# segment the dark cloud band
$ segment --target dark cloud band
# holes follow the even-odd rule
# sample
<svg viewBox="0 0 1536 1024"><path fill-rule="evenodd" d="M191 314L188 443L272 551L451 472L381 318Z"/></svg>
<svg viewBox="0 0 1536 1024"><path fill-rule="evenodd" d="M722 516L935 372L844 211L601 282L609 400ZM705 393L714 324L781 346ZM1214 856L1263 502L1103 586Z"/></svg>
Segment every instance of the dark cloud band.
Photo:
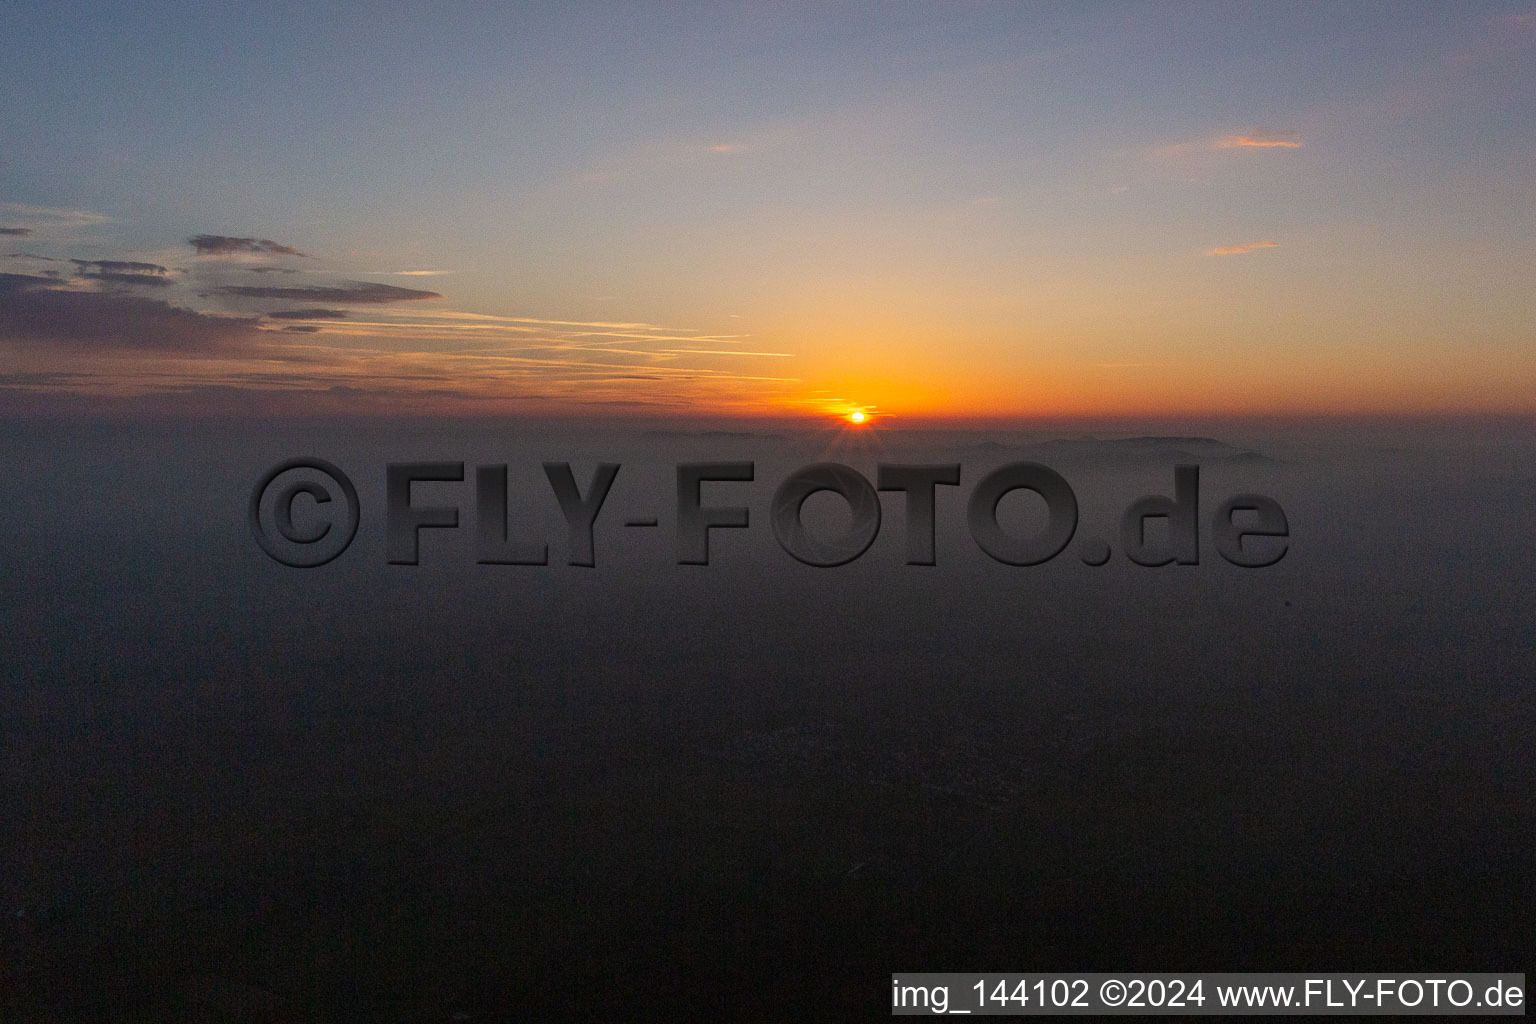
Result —
<svg viewBox="0 0 1536 1024"><path fill-rule="evenodd" d="M188 239L188 242L199 255L222 256L240 254L263 254L305 256L295 248L267 239L200 234Z"/></svg>
<svg viewBox="0 0 1536 1024"><path fill-rule="evenodd" d="M72 263L80 269L82 276L117 284L136 286L167 287L172 283L169 269L157 264L133 261L102 260L98 261L71 259Z"/></svg>
<svg viewBox="0 0 1536 1024"><path fill-rule="evenodd" d="M345 282L339 286L310 285L297 287L227 286L217 289L217 294L257 299L277 299L302 302L307 301L343 304L375 304L442 299L442 294L435 292L367 282Z"/></svg>

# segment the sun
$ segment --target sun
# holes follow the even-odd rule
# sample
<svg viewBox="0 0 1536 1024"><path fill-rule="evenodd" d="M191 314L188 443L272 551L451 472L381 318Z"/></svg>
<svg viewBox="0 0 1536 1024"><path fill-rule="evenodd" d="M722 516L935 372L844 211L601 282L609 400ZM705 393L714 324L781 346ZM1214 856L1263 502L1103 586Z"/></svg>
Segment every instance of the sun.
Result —
<svg viewBox="0 0 1536 1024"><path fill-rule="evenodd" d="M866 414L861 410L856 410L848 414L848 419L855 424L863 424L866 420Z"/></svg>

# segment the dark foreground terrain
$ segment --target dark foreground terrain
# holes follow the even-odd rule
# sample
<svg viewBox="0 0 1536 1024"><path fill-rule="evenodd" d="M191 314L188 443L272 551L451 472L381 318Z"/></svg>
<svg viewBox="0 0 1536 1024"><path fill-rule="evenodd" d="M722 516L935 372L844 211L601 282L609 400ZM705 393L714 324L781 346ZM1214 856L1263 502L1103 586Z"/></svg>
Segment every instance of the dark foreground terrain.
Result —
<svg viewBox="0 0 1536 1024"><path fill-rule="evenodd" d="M1353 428L1231 426L1212 440L1109 433L792 435L643 431L554 434L524 425L135 426L21 422L3 434L0 672L0 1019L9 1020L419 1021L593 1018L634 1006L653 1019L766 1020L885 1016L892 970L1527 970L1536 947L1536 459L1530 424ZM1231 567L1203 539L1200 566L1083 565L1072 549L1035 569L992 563L964 532L964 499L985 471L1017 458L1045 462L1071 480L1083 507L1081 531L1113 539L1116 513L1142 494L1170 493L1175 462L1200 463L1203 510L1241 489L1276 497L1291 518L1291 552L1268 570ZM903 504L887 494L881 536L859 562L812 570L777 549L767 502L787 470L827 457L872 475L876 461L961 462L962 487L940 490L937 567L903 566ZM550 540L550 566L476 566L471 485L426 484L417 500L459 504L462 529L424 534L419 567L385 564L383 464L413 458L508 462L516 526ZM243 519L249 488L276 461L309 453L335 461L357 481L364 513L356 543L328 567L288 570L260 554ZM698 458L756 460L755 483L709 485L705 503L751 505L751 529L714 532L710 567L675 565L672 465ZM597 527L597 567L567 566L564 528L538 463L570 460L583 488L598 460L624 464ZM657 514L657 530L624 528L622 521Z"/></svg>

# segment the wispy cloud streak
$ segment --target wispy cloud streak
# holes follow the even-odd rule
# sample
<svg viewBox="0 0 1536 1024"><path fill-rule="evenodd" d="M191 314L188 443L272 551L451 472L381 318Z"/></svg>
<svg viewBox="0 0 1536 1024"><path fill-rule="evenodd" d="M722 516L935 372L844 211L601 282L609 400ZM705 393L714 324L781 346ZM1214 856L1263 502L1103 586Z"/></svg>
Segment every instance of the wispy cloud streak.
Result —
<svg viewBox="0 0 1536 1024"><path fill-rule="evenodd" d="M1277 248L1279 243L1272 241L1256 241L1230 246L1214 248L1206 251L1206 255L1238 255L1264 249Z"/></svg>
<svg viewBox="0 0 1536 1024"><path fill-rule="evenodd" d="M1295 149L1304 147L1297 131L1292 129L1259 128L1249 134L1232 135L1218 141L1216 145L1220 148L1270 148Z"/></svg>

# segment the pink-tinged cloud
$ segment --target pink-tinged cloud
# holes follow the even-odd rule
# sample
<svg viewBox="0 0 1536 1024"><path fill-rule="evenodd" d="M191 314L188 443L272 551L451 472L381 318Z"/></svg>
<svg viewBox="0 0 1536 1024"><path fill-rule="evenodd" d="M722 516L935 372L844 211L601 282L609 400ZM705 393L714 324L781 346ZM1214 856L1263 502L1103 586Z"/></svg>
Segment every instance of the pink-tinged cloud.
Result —
<svg viewBox="0 0 1536 1024"><path fill-rule="evenodd" d="M1279 243L1272 241L1257 241L1230 246L1214 248L1207 251L1206 255L1227 255L1244 254L1258 250L1278 247Z"/></svg>
<svg viewBox="0 0 1536 1024"><path fill-rule="evenodd" d="M1218 148L1301 148L1303 144L1298 138L1299 132L1289 129L1258 128L1251 134L1230 136L1217 142Z"/></svg>

